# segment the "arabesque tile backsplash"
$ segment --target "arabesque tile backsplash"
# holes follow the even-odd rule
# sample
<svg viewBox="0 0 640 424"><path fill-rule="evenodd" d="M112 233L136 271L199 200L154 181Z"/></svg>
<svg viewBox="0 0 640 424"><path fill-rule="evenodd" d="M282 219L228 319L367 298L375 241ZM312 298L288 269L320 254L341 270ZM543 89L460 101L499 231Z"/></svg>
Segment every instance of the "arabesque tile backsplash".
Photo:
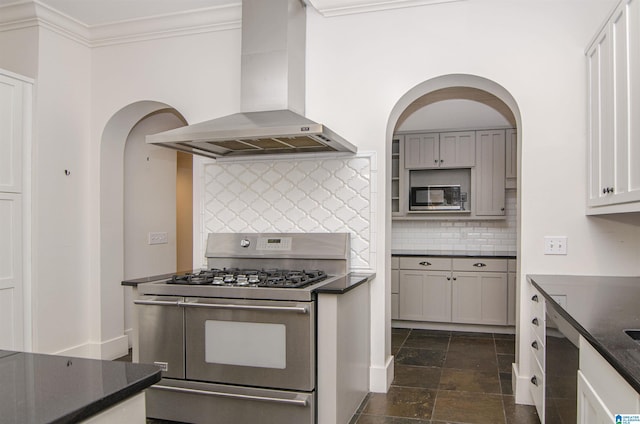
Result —
<svg viewBox="0 0 640 424"><path fill-rule="evenodd" d="M359 154L355 156L329 158L315 157L296 159L274 159L245 162L218 162L205 164L203 171L202 198L204 199L202 236L212 232L351 232L351 268L359 270L374 270L375 248L374 244L375 216L371 206L376 196L375 175L377 171L374 154Z"/></svg>

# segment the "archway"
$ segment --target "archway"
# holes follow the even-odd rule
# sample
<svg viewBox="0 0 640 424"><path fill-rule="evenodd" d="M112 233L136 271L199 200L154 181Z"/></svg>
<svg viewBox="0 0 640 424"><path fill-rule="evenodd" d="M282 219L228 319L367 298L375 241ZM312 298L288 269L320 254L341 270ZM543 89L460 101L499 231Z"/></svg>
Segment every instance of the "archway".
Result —
<svg viewBox="0 0 640 424"><path fill-rule="evenodd" d="M493 81L479 76L464 74L452 74L437 77L424 82L414 87L401 97L392 110L387 124L386 145L386 167L387 175L391 175L392 167L392 140L394 133L402 122L419 109L440 101L454 99L462 99L476 101L484 104L494 109L508 121L513 127L517 128L517 146L521 145L521 134L522 130L520 110L514 98L505 88ZM391 279L390 263L392 238L392 201L386 201L387 218L385 224L385 232L387 263L387 282ZM516 252L520 251L520 209L520 162L520 150L518 146L518 151L516 210ZM387 319L387 324L385 331L388 352L390 352L391 328L391 319ZM392 193L391 183L386 185L386 199L391 199ZM518 308L521 291L516 283L516 308ZM516 334L516 358L518 358L518 350L519 340ZM516 309L516 329L519 327L518 313Z"/></svg>
<svg viewBox="0 0 640 424"><path fill-rule="evenodd" d="M124 276L124 155L127 139L133 128L144 118L161 111L173 111L183 122L187 121L170 106L164 103L152 101L141 101L129 105L116 112L107 123L102 135L100 150L100 278L97 300L99 304L90 305L99 309L99 313L94 311L94 316L99 317L99 322L92 325L92 338L101 342L100 357L110 359L126 354L128 347L128 337L123 335L124 323L124 298L121 283Z"/></svg>

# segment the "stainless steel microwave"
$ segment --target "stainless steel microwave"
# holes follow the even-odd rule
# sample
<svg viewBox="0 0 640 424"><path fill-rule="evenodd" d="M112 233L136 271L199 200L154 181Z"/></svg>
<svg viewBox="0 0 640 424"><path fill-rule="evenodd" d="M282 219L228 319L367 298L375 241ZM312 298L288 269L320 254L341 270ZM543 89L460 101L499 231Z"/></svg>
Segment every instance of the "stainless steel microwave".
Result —
<svg viewBox="0 0 640 424"><path fill-rule="evenodd" d="M409 209L412 211L452 211L463 210L463 203L460 189L460 185L430 185L421 187L411 187Z"/></svg>

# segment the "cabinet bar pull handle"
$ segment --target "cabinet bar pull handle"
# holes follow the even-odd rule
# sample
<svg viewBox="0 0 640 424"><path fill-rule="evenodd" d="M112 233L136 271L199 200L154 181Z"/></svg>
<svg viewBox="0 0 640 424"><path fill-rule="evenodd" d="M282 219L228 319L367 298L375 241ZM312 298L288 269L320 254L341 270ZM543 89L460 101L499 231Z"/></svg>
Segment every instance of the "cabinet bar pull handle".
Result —
<svg viewBox="0 0 640 424"><path fill-rule="evenodd" d="M307 401L303 399L294 399L276 398L261 396L220 392L211 391L178 387L159 385L153 385L152 388L162 390L193 394L222 397L247 400L271 402L307 407Z"/></svg>
<svg viewBox="0 0 640 424"><path fill-rule="evenodd" d="M479 262L472 265L475 267L482 268L482 267L486 267L487 265L484 263Z"/></svg>
<svg viewBox="0 0 640 424"><path fill-rule="evenodd" d="M531 299L532 301L536 302L540 301L539 300L537 295L533 295Z"/></svg>
<svg viewBox="0 0 640 424"><path fill-rule="evenodd" d="M258 305L221 304L190 302L179 302L180 307L181 306L202 308L223 309L253 311L278 312L294 312L303 314L307 314L309 312L307 307L266 306Z"/></svg>
<svg viewBox="0 0 640 424"><path fill-rule="evenodd" d="M533 385L538 386L537 377L534 375L530 380L532 384L535 384Z"/></svg>
<svg viewBox="0 0 640 424"><path fill-rule="evenodd" d="M537 350L539 350L538 344L537 341L533 341L531 344L531 347Z"/></svg>
<svg viewBox="0 0 640 424"><path fill-rule="evenodd" d="M533 318L531 322L533 322L531 323L537 326L539 326L539 322L537 317Z"/></svg>
<svg viewBox="0 0 640 424"><path fill-rule="evenodd" d="M429 266L433 265L429 262L427 261L426 261L419 262L419 265L425 266Z"/></svg>

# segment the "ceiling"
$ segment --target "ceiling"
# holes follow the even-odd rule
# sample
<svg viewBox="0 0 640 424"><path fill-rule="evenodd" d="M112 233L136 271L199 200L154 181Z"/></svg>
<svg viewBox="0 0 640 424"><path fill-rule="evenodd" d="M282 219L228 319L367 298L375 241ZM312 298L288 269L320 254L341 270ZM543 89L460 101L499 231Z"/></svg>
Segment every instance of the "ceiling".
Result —
<svg viewBox="0 0 640 424"><path fill-rule="evenodd" d="M241 3L241 0L38 0L37 2L43 4L88 26L93 26L97 25L162 15L173 14L191 10L215 7ZM0 6L16 3L16 0L0 0ZM20 2L28 2L24 0Z"/></svg>
<svg viewBox="0 0 640 424"><path fill-rule="evenodd" d="M89 27L159 16L179 14L183 12L227 6L240 6L243 0L0 0L0 7L9 5L35 2L46 6L71 18L76 21ZM466 1L469 0L300 0L316 9L325 16L332 16L344 14L372 12L381 10L449 2Z"/></svg>

